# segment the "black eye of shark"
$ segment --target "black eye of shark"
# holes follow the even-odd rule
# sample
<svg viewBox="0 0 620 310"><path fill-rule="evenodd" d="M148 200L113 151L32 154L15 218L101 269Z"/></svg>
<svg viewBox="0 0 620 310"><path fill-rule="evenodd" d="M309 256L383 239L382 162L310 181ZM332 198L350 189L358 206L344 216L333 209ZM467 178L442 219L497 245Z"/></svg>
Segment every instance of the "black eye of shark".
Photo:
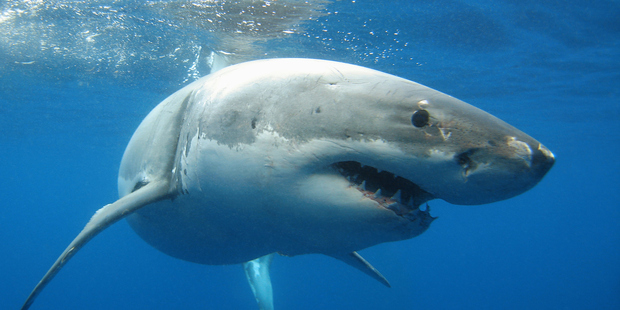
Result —
<svg viewBox="0 0 620 310"><path fill-rule="evenodd" d="M415 111L412 116L411 121L414 126L418 128L424 127L424 126L428 125L430 116L429 112L425 110L420 109L420 110Z"/></svg>
<svg viewBox="0 0 620 310"><path fill-rule="evenodd" d="M390 210L398 215L411 220L426 220L433 221L428 208L423 211L419 210L420 205L434 198L431 194L425 191L414 183L404 178L387 171L381 171L376 168L353 161L345 161L332 164L332 166L358 190L366 197L375 201L381 206Z"/></svg>

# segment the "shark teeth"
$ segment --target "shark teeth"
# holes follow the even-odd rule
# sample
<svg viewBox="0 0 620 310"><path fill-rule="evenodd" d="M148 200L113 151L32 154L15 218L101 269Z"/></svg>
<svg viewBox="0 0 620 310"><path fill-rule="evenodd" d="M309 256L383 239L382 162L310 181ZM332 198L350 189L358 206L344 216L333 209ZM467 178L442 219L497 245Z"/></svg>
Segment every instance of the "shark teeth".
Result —
<svg viewBox="0 0 620 310"><path fill-rule="evenodd" d="M401 199L401 190L399 190L401 189L397 190L395 194L391 197L391 199L397 201L402 202Z"/></svg>
<svg viewBox="0 0 620 310"><path fill-rule="evenodd" d="M417 221L423 219L430 221L433 219L428 211L419 208L422 204L434 198L431 194L423 190L411 181L384 170L380 170L371 166L359 164L358 162L349 161L345 162L338 162L331 165L336 172L340 174L349 181L350 185L360 191L365 197L374 201L380 206L395 213L397 215L412 221Z"/></svg>
<svg viewBox="0 0 620 310"><path fill-rule="evenodd" d="M335 172L340 174L348 180L351 186L355 187L362 192L365 196L389 206L393 202L397 202L413 209L434 198L431 194L425 191L414 183L387 170L381 170L368 165L353 161L344 161L342 162L337 162L331 165Z"/></svg>
<svg viewBox="0 0 620 310"><path fill-rule="evenodd" d="M417 220L419 217L418 213L422 212L426 212L419 209L420 204L416 204L413 196L406 197L403 193L402 189L398 189L390 195L388 191L380 187L373 191L376 186L374 185L368 185L367 181L361 178L360 174L353 174L351 175L345 175L346 179L350 181L351 185L361 192L365 197L375 201L382 207L392 211L397 215L413 221ZM343 169L338 169L339 172L344 175Z"/></svg>

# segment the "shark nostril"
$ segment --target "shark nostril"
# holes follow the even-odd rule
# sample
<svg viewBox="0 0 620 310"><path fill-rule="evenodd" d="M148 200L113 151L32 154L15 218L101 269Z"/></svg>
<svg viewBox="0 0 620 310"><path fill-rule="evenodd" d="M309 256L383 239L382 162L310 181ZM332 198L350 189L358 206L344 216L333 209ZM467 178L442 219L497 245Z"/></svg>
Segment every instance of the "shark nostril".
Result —
<svg viewBox="0 0 620 310"><path fill-rule="evenodd" d="M471 163L471 159L470 159L468 154L466 153L461 153L457 155L456 154L455 158L458 164L462 166L467 166L470 161Z"/></svg>
<svg viewBox="0 0 620 310"><path fill-rule="evenodd" d="M472 165L473 161L470 156L474 154L478 149L474 148L472 148L458 154L454 156L454 157L458 164L466 168Z"/></svg>
<svg viewBox="0 0 620 310"><path fill-rule="evenodd" d="M479 149L475 148L472 148L458 154L454 156L454 158L459 165L464 169L463 172L463 176L466 180L470 172L476 168L477 166L476 162L471 159L471 155L472 155Z"/></svg>

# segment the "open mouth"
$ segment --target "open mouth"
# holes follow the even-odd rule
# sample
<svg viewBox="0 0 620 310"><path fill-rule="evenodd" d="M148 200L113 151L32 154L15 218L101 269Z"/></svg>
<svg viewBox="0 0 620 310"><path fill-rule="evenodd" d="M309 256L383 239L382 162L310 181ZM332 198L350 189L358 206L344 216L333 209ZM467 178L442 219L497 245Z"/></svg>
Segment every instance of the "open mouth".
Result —
<svg viewBox="0 0 620 310"><path fill-rule="evenodd" d="M332 164L332 166L350 182L352 187L356 188L366 197L375 201L381 206L392 211L399 216L412 220L417 220L421 212L430 217L428 205L425 211L420 211L419 207L424 203L434 198L431 194L425 191L414 183L404 178L387 171L381 171L371 166L367 166L355 161L345 161Z"/></svg>

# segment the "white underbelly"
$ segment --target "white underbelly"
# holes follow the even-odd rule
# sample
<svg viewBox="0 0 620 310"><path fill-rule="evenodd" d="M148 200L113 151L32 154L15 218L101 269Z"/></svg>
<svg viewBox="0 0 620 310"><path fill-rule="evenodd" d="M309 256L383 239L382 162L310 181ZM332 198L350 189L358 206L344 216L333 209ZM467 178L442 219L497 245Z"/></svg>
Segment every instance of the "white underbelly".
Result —
<svg viewBox="0 0 620 310"><path fill-rule="evenodd" d="M248 190L246 195L219 195L215 192L210 195L203 191L178 196L172 201L168 200L146 206L127 218L131 226L145 241L166 254L185 260L203 264L232 264L245 262L273 252L289 255L316 253L328 254L352 252L384 242L407 239L421 234L429 226L415 224L367 200L354 199L357 190L351 189L338 197L328 195L322 198L305 196L317 190L313 189L306 192L289 191L285 195L266 190L262 192ZM314 178L325 178L325 182L309 179L308 183L329 186L329 176L318 176ZM306 189L308 185L301 184L297 189Z"/></svg>

